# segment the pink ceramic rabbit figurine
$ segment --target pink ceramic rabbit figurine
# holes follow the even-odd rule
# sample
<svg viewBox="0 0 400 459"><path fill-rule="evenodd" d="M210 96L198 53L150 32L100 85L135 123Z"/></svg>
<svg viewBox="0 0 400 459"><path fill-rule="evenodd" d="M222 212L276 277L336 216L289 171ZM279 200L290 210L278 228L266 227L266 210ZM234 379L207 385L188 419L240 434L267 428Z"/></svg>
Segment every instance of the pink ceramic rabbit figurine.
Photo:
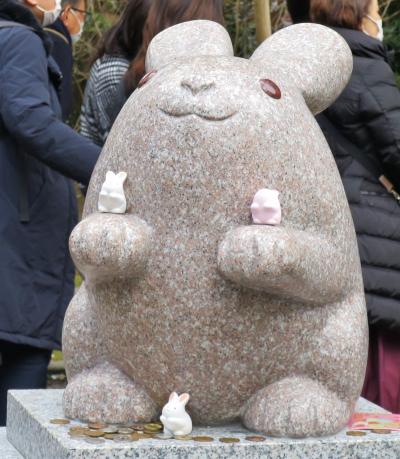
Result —
<svg viewBox="0 0 400 459"><path fill-rule="evenodd" d="M282 219L281 208L279 200L279 193L277 190L261 189L256 194L254 198L253 202L251 206L251 210L254 224L280 225Z"/></svg>

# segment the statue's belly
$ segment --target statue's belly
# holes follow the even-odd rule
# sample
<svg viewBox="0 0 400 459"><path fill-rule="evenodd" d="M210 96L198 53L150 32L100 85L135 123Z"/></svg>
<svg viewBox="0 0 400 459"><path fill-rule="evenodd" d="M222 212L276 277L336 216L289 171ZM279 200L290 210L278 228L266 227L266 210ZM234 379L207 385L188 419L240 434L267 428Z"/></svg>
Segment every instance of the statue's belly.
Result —
<svg viewBox="0 0 400 459"><path fill-rule="evenodd" d="M296 360L288 364L288 354L299 345L304 331L293 325L301 323L298 309L273 301L265 294L239 290L215 274L196 283L193 277L178 278L176 289L167 288L167 275L163 290L158 277L152 277L134 286L115 289L115 297L101 295L102 303L98 304L104 338L110 359L135 381L143 385L160 407L165 403L170 392L174 390L191 393L191 411L197 421L215 422L232 420L237 417L244 403L259 389L284 376L297 365Z"/></svg>
<svg viewBox="0 0 400 459"><path fill-rule="evenodd" d="M92 291L100 324L100 329L109 359L134 380L143 386L160 407L166 402L171 391L191 393L191 412L196 422L221 422L235 419L246 401L258 390L288 375L306 373L308 359L302 359L299 353L306 355L312 349L328 315L325 308L306 307L276 299L267 294L238 288L221 277L217 269L217 247L224 232L205 239L185 237L183 230L178 238L165 234L157 239L144 280L98 286Z"/></svg>

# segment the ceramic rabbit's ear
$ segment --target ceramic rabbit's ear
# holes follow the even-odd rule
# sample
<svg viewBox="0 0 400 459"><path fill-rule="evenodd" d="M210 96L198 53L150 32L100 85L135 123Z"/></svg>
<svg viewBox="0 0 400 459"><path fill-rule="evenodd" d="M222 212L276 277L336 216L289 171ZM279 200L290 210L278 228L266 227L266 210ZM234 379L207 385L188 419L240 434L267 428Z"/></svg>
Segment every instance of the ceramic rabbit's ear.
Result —
<svg viewBox="0 0 400 459"><path fill-rule="evenodd" d="M148 48L146 58L146 72L153 70L157 70L179 58L189 58L197 56L233 56L233 46L229 35L225 28L216 22L205 20L195 20L181 23L164 30L154 37Z"/></svg>
<svg viewBox="0 0 400 459"><path fill-rule="evenodd" d="M185 405L187 404L190 398L190 395L186 393L179 395L179 401Z"/></svg>
<svg viewBox="0 0 400 459"><path fill-rule="evenodd" d="M127 173L125 172L119 172L117 175L117 176L122 183L124 183L127 177Z"/></svg>
<svg viewBox="0 0 400 459"><path fill-rule="evenodd" d="M171 401L175 400L179 398L177 393L175 392L173 392L170 394L169 401Z"/></svg>
<svg viewBox="0 0 400 459"><path fill-rule="evenodd" d="M299 24L282 29L273 35L259 46L251 58L251 62L258 64L258 67L264 68L261 78L268 78L268 69L272 66L282 71L282 77L292 80L301 92L311 112L316 114L324 110L335 101L347 84L352 72L353 61L352 54L349 47L342 37L331 29L317 24Z"/></svg>
<svg viewBox="0 0 400 459"><path fill-rule="evenodd" d="M109 170L106 174L106 179L111 179L115 177L115 176L114 172L110 171Z"/></svg>

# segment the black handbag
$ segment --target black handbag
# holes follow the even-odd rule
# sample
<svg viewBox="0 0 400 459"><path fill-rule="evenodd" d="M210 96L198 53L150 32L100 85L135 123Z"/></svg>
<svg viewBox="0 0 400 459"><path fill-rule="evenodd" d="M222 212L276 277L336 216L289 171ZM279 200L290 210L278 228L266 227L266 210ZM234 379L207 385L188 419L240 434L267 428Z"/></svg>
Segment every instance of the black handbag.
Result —
<svg viewBox="0 0 400 459"><path fill-rule="evenodd" d="M334 141L335 144L344 151L349 154L378 180L386 190L396 201L400 207L400 195L396 190L394 184L386 177L380 164L373 161L362 152L360 148L350 141L334 124L325 114L318 114L317 120L321 128L324 132L333 133Z"/></svg>

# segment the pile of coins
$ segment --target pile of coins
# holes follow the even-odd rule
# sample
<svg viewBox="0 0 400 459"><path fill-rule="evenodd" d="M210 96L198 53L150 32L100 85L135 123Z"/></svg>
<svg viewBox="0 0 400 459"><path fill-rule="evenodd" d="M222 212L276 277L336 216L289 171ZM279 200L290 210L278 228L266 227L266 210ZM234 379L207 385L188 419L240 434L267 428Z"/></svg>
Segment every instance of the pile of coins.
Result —
<svg viewBox="0 0 400 459"><path fill-rule="evenodd" d="M190 435L180 436L174 436L163 433L163 425L159 422L140 424L139 423L124 425L110 425L99 422L71 426L68 431L68 435L72 438L85 440L88 443L98 445L104 444L108 441L112 441L116 443L128 443L146 439L152 439L167 440L171 439L185 441L192 441L205 443L214 441L214 438L209 436L194 436ZM222 443L234 444L242 441L238 438L228 437L222 437L217 440ZM267 439L262 436L253 435L245 437L245 440L251 442L262 442ZM52 419L49 423L57 425L70 425L71 421L64 419Z"/></svg>
<svg viewBox="0 0 400 459"><path fill-rule="evenodd" d="M201 436L194 436L190 435L180 436L174 436L163 433L163 427L162 423L158 422L142 424L138 423L126 425L110 425L98 422L99 423L92 423L70 426L68 433L71 438L84 439L87 443L100 445L104 443L108 440L117 443L126 443L149 439L167 440L171 439L185 441L192 441L204 443L208 443L217 440L222 443L234 444L242 441L238 438L230 437L222 437L218 439L205 435ZM267 438L257 435L245 436L245 440L251 442L264 442ZM69 425L72 421L65 419L52 419L49 423L57 425ZM366 431L356 430L352 431L347 431L346 435L359 437L368 435ZM390 434L391 430L374 429L369 431L376 434Z"/></svg>
<svg viewBox="0 0 400 459"><path fill-rule="evenodd" d="M70 427L68 433L71 438L82 439L91 444L102 444L109 440L119 443L132 442L144 439L156 438L159 436L164 438L164 434L162 434L163 426L161 423L134 424L130 425L110 425L99 422L97 423L89 423L85 425L75 425ZM65 425L70 424L70 421L66 419L54 419L49 422L56 425Z"/></svg>
<svg viewBox="0 0 400 459"><path fill-rule="evenodd" d="M367 432L366 431L356 430L354 431L348 431L347 430L346 435L351 436L366 436L367 434ZM370 432L372 433L384 435L382 434L389 434L393 433L389 430L383 429L371 429Z"/></svg>

